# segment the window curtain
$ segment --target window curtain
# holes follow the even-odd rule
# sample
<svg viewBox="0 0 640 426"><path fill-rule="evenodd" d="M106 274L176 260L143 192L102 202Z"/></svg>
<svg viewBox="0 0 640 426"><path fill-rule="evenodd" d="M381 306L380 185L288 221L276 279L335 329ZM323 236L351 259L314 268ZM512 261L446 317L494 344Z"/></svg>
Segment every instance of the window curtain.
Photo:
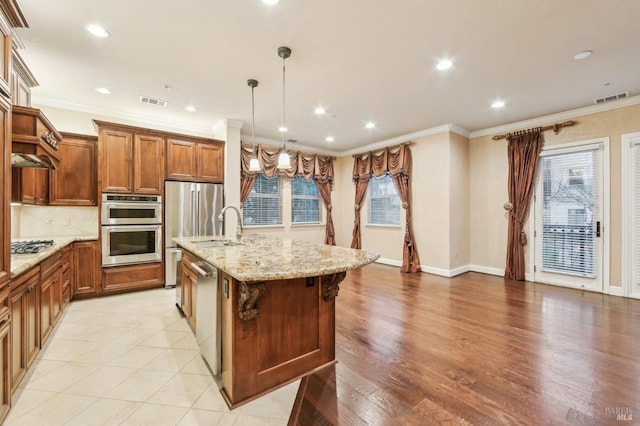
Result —
<svg viewBox="0 0 640 426"><path fill-rule="evenodd" d="M412 200L410 180L411 168L411 152L408 144L404 144L398 147L385 149L377 153L369 153L364 156L356 156L354 161L353 180L356 185L355 208L355 221L351 248L361 248L360 215L360 206L364 198L370 177L373 175L377 177L388 174L392 177L403 207L406 211L406 218L403 249L403 260L401 272L417 272L421 271L420 261L412 225L412 211L411 204Z"/></svg>
<svg viewBox="0 0 640 426"><path fill-rule="evenodd" d="M527 237L523 225L527 217L535 183L540 156L544 141L540 128L519 132L507 135L509 168L508 185L509 202L511 206L508 223L508 235L505 277L516 280L523 281L525 277L524 246L527 242Z"/></svg>
<svg viewBox="0 0 640 426"><path fill-rule="evenodd" d="M254 149L242 145L241 152L241 202L244 202L249 194L254 183L258 173L262 173L269 177L279 175L292 178L297 174L308 180L313 179L327 210L327 216L325 232L325 244L335 245L335 233L332 216L331 194L334 176L333 158L315 155L308 155L298 152L290 152L291 168L286 170L277 170L279 149L268 149L259 145ZM249 172L249 164L254 151L260 164L261 172Z"/></svg>
<svg viewBox="0 0 640 426"><path fill-rule="evenodd" d="M354 228L352 234L352 239L351 248L361 249L361 222L360 207L365 195L368 184L372 174L371 169L371 156L369 153L366 157L360 156L355 156L352 179L355 184L355 208Z"/></svg>

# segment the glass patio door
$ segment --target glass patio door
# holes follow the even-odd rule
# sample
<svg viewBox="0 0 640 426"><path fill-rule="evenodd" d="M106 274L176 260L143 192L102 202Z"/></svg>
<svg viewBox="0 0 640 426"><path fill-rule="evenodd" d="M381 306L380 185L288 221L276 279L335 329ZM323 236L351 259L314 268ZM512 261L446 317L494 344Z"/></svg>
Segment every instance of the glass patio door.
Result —
<svg viewBox="0 0 640 426"><path fill-rule="evenodd" d="M603 288L602 269L603 247L602 194L603 184L602 161L602 144L593 143L571 147L544 150L541 155L538 181L535 200L535 231L534 238L535 254L534 281L602 292Z"/></svg>

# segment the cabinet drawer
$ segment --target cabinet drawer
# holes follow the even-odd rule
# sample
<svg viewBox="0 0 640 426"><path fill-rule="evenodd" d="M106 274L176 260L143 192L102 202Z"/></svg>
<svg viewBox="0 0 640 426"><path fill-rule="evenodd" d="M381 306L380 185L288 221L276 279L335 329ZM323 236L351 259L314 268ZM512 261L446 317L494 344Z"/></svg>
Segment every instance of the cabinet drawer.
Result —
<svg viewBox="0 0 640 426"><path fill-rule="evenodd" d="M150 263L145 264L116 267L103 268L103 278L102 283L104 291L111 291L146 288L163 285L163 272L162 263Z"/></svg>
<svg viewBox="0 0 640 426"><path fill-rule="evenodd" d="M62 254L58 251L48 258L41 263L41 279L45 279L55 272L61 266L62 262Z"/></svg>

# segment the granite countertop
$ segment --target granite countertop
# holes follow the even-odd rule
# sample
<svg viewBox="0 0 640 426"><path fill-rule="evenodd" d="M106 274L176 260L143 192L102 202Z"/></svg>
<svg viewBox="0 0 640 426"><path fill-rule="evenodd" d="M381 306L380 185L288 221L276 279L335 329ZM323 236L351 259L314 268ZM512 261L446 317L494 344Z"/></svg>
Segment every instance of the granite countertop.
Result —
<svg viewBox="0 0 640 426"><path fill-rule="evenodd" d="M54 241L53 245L37 253L31 254L11 254L11 279L27 271L32 267L37 265L48 258L52 255L68 245L76 241L89 241L98 239L98 235L86 235L59 236L49 237L28 237L15 239L11 241L50 240Z"/></svg>
<svg viewBox="0 0 640 426"><path fill-rule="evenodd" d="M227 239L221 236L211 237L174 238L174 242L185 249L240 281L258 281L295 278L331 274L345 271L363 266L375 261L380 254L359 250L285 238L256 234L245 234L239 245L208 247L204 244L199 245L196 241L207 241Z"/></svg>

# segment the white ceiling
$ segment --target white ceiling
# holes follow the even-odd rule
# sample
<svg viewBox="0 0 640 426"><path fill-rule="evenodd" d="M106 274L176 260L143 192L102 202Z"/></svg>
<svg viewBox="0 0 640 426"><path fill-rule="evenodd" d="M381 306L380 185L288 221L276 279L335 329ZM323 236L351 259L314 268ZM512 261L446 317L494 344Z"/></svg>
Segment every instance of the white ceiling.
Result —
<svg viewBox="0 0 640 426"><path fill-rule="evenodd" d="M338 152L449 123L472 131L590 105L596 98L622 92L640 93L640 1L636 0L386 0L282 0L276 6L267 6L260 0L49 0L19 0L30 28L16 30L26 48L20 52L41 85L33 90L34 102L46 105L64 105L72 109L104 110L163 122L169 127L207 132L224 118L243 121L243 134L251 135L251 91L246 82L249 77L260 81L254 93L257 141L281 141L278 129L282 121L282 60L277 54L278 46L289 46L293 53L286 61L286 93L287 139L296 139L304 146ZM103 24L112 37L98 40L83 29L89 23ZM138 103L140 94L169 101L165 108ZM446 57L454 61L453 68L445 72L435 70L436 61ZM573 55L588 48L594 55L582 61L573 60ZM324 117L314 116L313 108L321 104L328 110ZM489 107L498 97L507 103L500 111ZM374 131L363 128L368 119L378 124ZM107 86L113 94L101 95L94 89ZM199 110L192 114L182 109L191 103ZM329 133L336 138L332 144L324 141Z"/></svg>

